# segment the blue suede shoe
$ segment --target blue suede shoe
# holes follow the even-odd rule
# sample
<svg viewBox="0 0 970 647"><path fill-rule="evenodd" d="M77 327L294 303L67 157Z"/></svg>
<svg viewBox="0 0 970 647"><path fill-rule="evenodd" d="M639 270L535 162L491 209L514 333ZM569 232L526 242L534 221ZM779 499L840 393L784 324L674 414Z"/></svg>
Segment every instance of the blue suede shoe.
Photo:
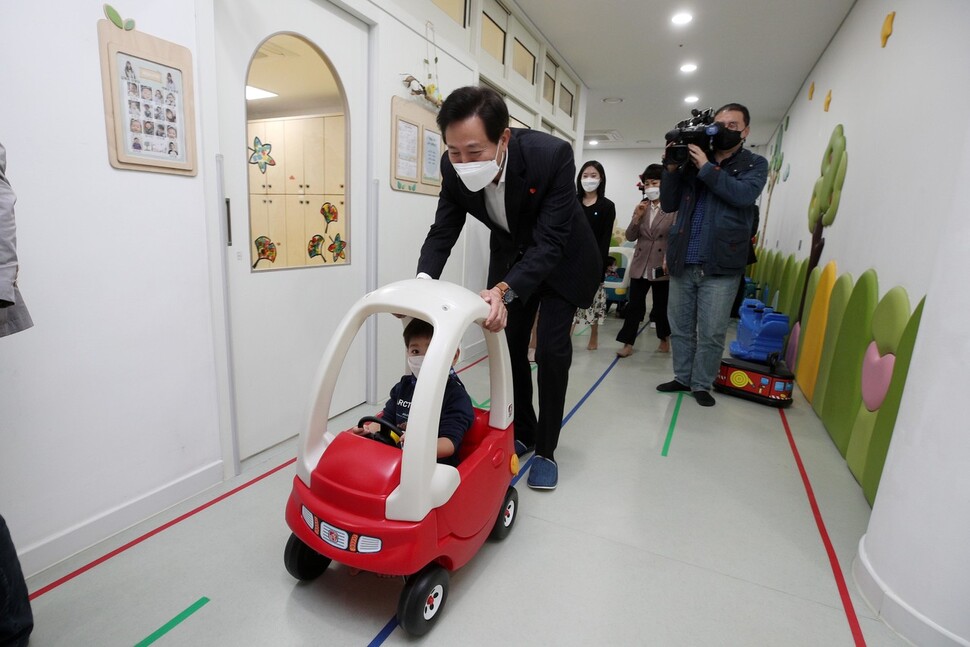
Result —
<svg viewBox="0 0 970 647"><path fill-rule="evenodd" d="M535 446L526 446L523 442L519 440L515 440L514 445L515 451L518 457L521 457L535 450Z"/></svg>
<svg viewBox="0 0 970 647"><path fill-rule="evenodd" d="M529 487L535 489L551 490L556 488L558 481L558 464L553 460L539 456L535 456L532 461L527 482Z"/></svg>

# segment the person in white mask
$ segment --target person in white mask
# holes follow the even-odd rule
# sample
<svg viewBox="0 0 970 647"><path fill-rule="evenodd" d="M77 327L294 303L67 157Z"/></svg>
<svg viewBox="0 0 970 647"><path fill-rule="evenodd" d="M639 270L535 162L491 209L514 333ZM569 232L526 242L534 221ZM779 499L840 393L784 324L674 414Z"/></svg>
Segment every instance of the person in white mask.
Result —
<svg viewBox="0 0 970 647"><path fill-rule="evenodd" d="M403 334L407 353L407 361L410 373L403 376L399 382L392 388L381 417L406 432L413 392L434 332L433 325L420 319L412 319L405 327ZM470 397L460 379L452 367L446 383L438 428L437 453L438 462L458 466L458 450L465 434L475 420ZM349 430L358 435L374 434L380 426L369 421L364 427L356 427ZM460 354L457 350L451 366L457 362Z"/></svg>
<svg viewBox="0 0 970 647"><path fill-rule="evenodd" d="M646 299L648 292L653 291L650 319L656 324L656 334L660 342L657 351L664 353L670 352L669 337L671 333L667 312L669 280L665 273L665 255L667 234L676 217L676 212L668 213L662 210L659 201L662 170L661 164L652 164L647 166L640 178L644 191L644 199L636 206L626 233L627 241L636 241L636 249L628 271L631 277L629 299L625 314L625 322L615 339L624 345L616 354L622 358L629 357L633 352L640 324L646 313Z"/></svg>
<svg viewBox="0 0 970 647"><path fill-rule="evenodd" d="M577 195L589 224L594 234L600 256L603 260L603 277L610 262L609 250L616 213L615 204L605 197L606 175L604 168L598 161L592 160L584 163L577 178ZM594 297L593 304L588 308L577 309L572 326L590 326L590 334L587 350L594 350L598 349L598 329L605 319L607 298L602 282Z"/></svg>
<svg viewBox="0 0 970 647"><path fill-rule="evenodd" d="M603 261L574 190L575 166L572 148L563 140L539 131L509 128L508 109L501 95L489 88L470 86L454 90L445 100L436 119L448 151L441 160L442 183L435 219L422 246L417 274L438 279L469 214L490 229L490 257L483 299L491 306L483 325L492 332L505 329L510 353L514 395L514 422L517 454L523 455L535 449L527 482L531 488L550 489L557 487L559 470L554 458L562 423L572 350L570 327L576 309L588 307L602 279ZM533 402L533 386L528 351L532 325L539 308L536 355L539 408L537 417Z"/></svg>

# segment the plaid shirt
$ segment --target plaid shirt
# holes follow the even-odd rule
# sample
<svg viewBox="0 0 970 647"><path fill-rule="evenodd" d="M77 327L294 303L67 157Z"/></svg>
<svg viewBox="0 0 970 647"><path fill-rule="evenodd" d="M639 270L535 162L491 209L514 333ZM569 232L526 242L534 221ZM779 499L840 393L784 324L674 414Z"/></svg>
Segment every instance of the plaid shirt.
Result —
<svg viewBox="0 0 970 647"><path fill-rule="evenodd" d="M707 191L702 189L698 193L697 200L692 218L690 236L687 249L685 264L702 264L706 259L702 256L701 245L702 233L704 226L704 220Z"/></svg>

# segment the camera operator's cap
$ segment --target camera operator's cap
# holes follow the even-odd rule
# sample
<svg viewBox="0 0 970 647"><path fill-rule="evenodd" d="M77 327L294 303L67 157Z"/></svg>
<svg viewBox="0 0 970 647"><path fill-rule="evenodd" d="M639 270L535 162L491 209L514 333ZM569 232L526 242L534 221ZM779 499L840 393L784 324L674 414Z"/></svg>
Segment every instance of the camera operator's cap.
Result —
<svg viewBox="0 0 970 647"><path fill-rule="evenodd" d="M660 180L662 177L662 172L663 168L662 165L654 163L647 166L640 177L641 181L650 180Z"/></svg>

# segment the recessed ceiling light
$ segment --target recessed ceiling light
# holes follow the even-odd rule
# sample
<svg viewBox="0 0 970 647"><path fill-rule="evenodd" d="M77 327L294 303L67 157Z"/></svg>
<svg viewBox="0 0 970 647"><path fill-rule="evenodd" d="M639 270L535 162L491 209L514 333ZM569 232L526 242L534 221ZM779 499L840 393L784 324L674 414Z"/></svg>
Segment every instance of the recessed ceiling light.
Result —
<svg viewBox="0 0 970 647"><path fill-rule="evenodd" d="M685 63L680 67L680 71L687 73L693 72L697 69L697 65L692 63Z"/></svg>
<svg viewBox="0 0 970 647"><path fill-rule="evenodd" d="M699 101L699 97L698 97L694 95L690 95L690 96L685 97L684 101L687 103L695 103Z"/></svg>
<svg viewBox="0 0 970 647"><path fill-rule="evenodd" d="M247 85L245 88L245 92L246 100L254 100L275 97L279 95L262 89Z"/></svg>
<svg viewBox="0 0 970 647"><path fill-rule="evenodd" d="M674 15L671 19L671 23L678 25L683 25L691 22L693 18L691 14L686 12L682 12Z"/></svg>
<svg viewBox="0 0 970 647"><path fill-rule="evenodd" d="M609 97L602 99L603 103L610 104L617 104L621 103L625 100L620 97Z"/></svg>
<svg viewBox="0 0 970 647"><path fill-rule="evenodd" d="M594 146L598 145L599 141L594 139L589 141L589 145Z"/></svg>

